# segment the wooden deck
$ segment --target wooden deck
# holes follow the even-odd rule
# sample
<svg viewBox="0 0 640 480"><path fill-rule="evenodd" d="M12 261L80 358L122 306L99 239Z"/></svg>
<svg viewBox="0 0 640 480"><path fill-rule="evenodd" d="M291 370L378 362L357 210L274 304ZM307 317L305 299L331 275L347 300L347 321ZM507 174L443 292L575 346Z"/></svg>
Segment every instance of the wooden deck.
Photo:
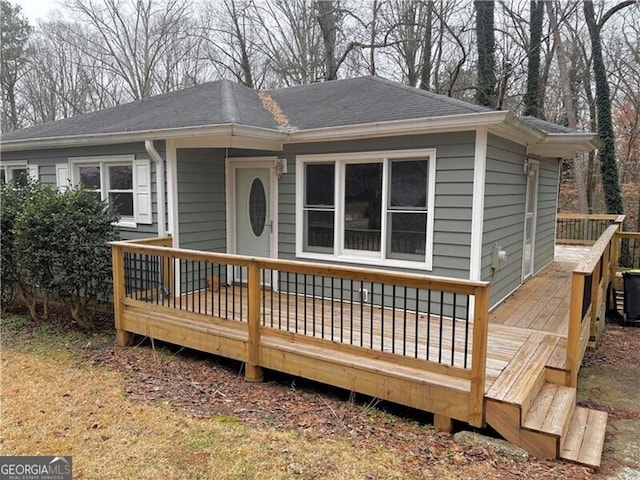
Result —
<svg viewBox="0 0 640 480"><path fill-rule="evenodd" d="M562 247L557 249L556 260L528 281L483 319L476 304L476 321L464 315L460 318L377 306L357 301L338 302L307 294L284 295L276 289L218 285L215 291L205 288L177 297L141 299L120 289L115 296L123 299L116 308L117 331L144 335L246 362L248 380L258 381L262 378L261 367L289 373L432 412L436 426L446 429L451 427L451 419L458 419L477 426L490 425L506 439L541 457L560 457L592 466L599 466L607 414L575 408L576 387L571 385L571 369L567 362L568 328L571 307L572 273L586 248ZM249 283L260 284L259 274L249 272ZM460 291L477 292L481 286L464 285ZM378 272L385 284L394 280ZM277 268L277 261L261 268ZM331 269L331 275L340 275L339 270ZM121 264L114 255L114 268ZM487 351L474 351L479 344ZM312 274L323 274L319 266ZM118 337L125 344L128 336ZM184 256L197 258L192 252Z"/></svg>

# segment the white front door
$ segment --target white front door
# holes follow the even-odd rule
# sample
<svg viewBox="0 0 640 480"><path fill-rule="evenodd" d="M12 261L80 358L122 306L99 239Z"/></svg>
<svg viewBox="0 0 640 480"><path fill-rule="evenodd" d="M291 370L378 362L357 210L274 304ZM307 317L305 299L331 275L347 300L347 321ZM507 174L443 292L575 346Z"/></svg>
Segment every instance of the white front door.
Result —
<svg viewBox="0 0 640 480"><path fill-rule="evenodd" d="M537 211L537 202L539 163L529 159L528 164L526 196L525 223L523 255L523 280L527 279L533 275L535 262L535 238Z"/></svg>

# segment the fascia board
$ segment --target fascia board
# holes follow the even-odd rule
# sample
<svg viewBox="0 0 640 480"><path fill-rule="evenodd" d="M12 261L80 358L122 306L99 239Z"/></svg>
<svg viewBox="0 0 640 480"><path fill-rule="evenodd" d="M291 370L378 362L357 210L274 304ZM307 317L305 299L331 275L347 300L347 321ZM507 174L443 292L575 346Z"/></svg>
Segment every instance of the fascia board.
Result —
<svg viewBox="0 0 640 480"><path fill-rule="evenodd" d="M254 138L273 142L274 146L281 145L287 133L263 128L232 124L216 125L140 131L115 133L82 135L6 141L1 143L2 150L7 152L37 149L73 147L84 146L105 145L138 142L148 140L163 140L187 138L218 137L241 137Z"/></svg>
<svg viewBox="0 0 640 480"><path fill-rule="evenodd" d="M590 152L597 148L599 144L596 134L590 133L549 133L542 142L529 146L528 153L536 154L542 157L561 158L573 158L577 152Z"/></svg>
<svg viewBox="0 0 640 480"><path fill-rule="evenodd" d="M509 114L504 111L486 112L440 117L370 123L348 126L327 127L296 131L291 131L284 143L288 144L346 140L391 136L412 135L424 133L429 133L472 130L479 126L488 126L501 124Z"/></svg>

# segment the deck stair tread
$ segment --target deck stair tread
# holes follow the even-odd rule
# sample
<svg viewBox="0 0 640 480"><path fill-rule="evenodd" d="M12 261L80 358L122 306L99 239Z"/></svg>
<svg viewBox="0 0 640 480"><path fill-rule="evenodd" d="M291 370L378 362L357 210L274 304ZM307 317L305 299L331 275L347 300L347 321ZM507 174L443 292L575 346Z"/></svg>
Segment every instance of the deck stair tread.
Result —
<svg viewBox="0 0 640 480"><path fill-rule="evenodd" d="M580 407L576 407L570 422L569 428L565 439L561 446L559 458L596 468L600 466L601 458L606 430L608 413Z"/></svg>
<svg viewBox="0 0 640 480"><path fill-rule="evenodd" d="M531 406L522 423L522 427L531 430L546 433L558 437L563 437L566 432L575 407L576 397L576 389L573 387L568 387L549 383L545 383L538 394L533 401Z"/></svg>
<svg viewBox="0 0 640 480"><path fill-rule="evenodd" d="M556 347L558 339L556 336L539 333L533 333L516 354L500 376L494 382L488 390L486 396L491 399L522 406L531 395L535 396L537 392L536 387L541 387L541 382L544 378L544 369L548 360Z"/></svg>

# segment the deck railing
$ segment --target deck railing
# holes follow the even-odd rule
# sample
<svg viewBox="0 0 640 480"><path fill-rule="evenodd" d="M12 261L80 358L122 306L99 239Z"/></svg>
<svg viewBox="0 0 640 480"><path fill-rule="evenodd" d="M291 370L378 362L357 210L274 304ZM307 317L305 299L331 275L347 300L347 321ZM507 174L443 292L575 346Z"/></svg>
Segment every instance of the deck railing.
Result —
<svg viewBox="0 0 640 480"><path fill-rule="evenodd" d="M596 336L599 322L604 322L604 308L607 296L607 291L615 273L618 262L618 249L616 240L619 234L620 223L616 223L605 229L581 263L572 271L568 333L567 340L567 366L571 386L576 386L578 370L588 343L590 339Z"/></svg>
<svg viewBox="0 0 640 480"><path fill-rule="evenodd" d="M489 296L489 283L379 270L242 256L169 248L167 239L154 239L148 241L112 243L116 325L119 343L126 343L129 338L122 316L126 307L150 309L161 314L181 315L190 321L214 322L244 329L248 335L248 351L245 359L247 380L261 379L261 337L283 338L301 345L319 345L327 349L395 363L470 382L469 423L480 426L483 421L483 398L485 386Z"/></svg>
<svg viewBox="0 0 640 480"><path fill-rule="evenodd" d="M556 243L560 244L577 245L593 245L601 236L610 225L621 225L625 219L624 215L592 214L561 214L557 214L556 233Z"/></svg>
<svg viewBox="0 0 640 480"><path fill-rule="evenodd" d="M622 271L632 269L640 269L640 232L621 232L617 234L618 243L617 250L619 254L618 271Z"/></svg>

